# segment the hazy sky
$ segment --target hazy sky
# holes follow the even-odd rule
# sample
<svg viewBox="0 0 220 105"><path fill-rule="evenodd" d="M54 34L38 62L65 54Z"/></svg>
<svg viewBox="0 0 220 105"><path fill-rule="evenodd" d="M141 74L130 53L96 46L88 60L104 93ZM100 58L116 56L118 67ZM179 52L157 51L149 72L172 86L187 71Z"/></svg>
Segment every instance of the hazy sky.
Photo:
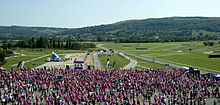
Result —
<svg viewBox="0 0 220 105"><path fill-rule="evenodd" d="M73 28L104 24L112 23L125 20L134 19L158 18L160 17L183 16L199 16L220 17L220 0L0 0L0 25L7 25L36 26L61 27L69 27Z"/></svg>

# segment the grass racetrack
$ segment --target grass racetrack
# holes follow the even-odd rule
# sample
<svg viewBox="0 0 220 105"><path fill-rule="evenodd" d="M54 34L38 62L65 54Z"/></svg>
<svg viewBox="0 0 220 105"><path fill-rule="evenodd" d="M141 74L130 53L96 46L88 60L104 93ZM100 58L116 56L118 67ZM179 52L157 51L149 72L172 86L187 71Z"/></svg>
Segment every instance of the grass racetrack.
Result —
<svg viewBox="0 0 220 105"><path fill-rule="evenodd" d="M121 51L125 51L134 53L134 54L153 58L157 60L162 60L174 62L184 64L210 69L220 71L220 67L219 62L220 62L220 58L208 58L208 55L203 53L206 52L213 51L213 54L219 54L220 50L220 45L218 42L220 41L216 41L216 44L213 46L205 46L202 41L197 41L199 42L178 42L158 43L106 43L105 46L106 48L110 48L115 49ZM140 50L136 48L148 48L144 50ZM154 65L155 64L145 65L148 66L151 68L150 65ZM145 64L137 64L139 65L143 65ZM151 63L153 62L149 62L147 63Z"/></svg>

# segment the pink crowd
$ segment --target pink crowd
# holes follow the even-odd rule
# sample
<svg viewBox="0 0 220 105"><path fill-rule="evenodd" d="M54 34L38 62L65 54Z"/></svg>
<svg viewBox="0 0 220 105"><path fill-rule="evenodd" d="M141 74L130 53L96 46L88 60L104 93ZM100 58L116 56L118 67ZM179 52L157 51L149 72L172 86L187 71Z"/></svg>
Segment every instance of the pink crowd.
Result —
<svg viewBox="0 0 220 105"><path fill-rule="evenodd" d="M75 70L63 69L49 68L45 70L41 69L10 70L8 71L0 71L0 99L3 105L5 104L16 105L207 105L207 99L211 98L220 97L219 86L218 88L219 81L212 79L206 79L196 75L191 74L181 70L172 70L168 69L160 70L151 70L147 69L141 70ZM217 100L215 100L209 105L215 104Z"/></svg>

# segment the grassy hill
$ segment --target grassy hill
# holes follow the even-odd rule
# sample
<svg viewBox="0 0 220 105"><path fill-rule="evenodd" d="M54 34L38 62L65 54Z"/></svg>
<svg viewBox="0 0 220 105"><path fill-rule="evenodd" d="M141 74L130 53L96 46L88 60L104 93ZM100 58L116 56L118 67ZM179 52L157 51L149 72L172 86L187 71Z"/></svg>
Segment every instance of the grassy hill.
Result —
<svg viewBox="0 0 220 105"><path fill-rule="evenodd" d="M81 40L79 41L86 40L105 41L128 42L174 42L172 41L179 42L183 41L202 40L213 40L220 39L220 17L169 17L165 18L154 18L139 20L131 20L123 21L112 24L87 27L71 29L67 28L60 28L38 27L33 27L11 26L0 26L0 33L1 39L17 39L25 37L37 37L42 36L53 37L70 38L76 40Z"/></svg>
<svg viewBox="0 0 220 105"><path fill-rule="evenodd" d="M0 26L0 37L2 40L7 39L23 39L29 37L38 37L42 36L49 37L60 36L58 35L62 34L62 32L70 30L71 29L65 28L61 28L45 27L32 27L16 26Z"/></svg>
<svg viewBox="0 0 220 105"><path fill-rule="evenodd" d="M219 39L220 37L220 18L214 17L172 17L168 18L156 18L140 20L136 20L124 21L113 24L96 26L92 27L87 27L79 29L71 30L73 36L74 35L78 34L85 37L88 36L98 37L105 36L105 38L100 39L103 40L117 40L120 42L159 42L157 41L164 42L181 41L202 40L208 40Z"/></svg>

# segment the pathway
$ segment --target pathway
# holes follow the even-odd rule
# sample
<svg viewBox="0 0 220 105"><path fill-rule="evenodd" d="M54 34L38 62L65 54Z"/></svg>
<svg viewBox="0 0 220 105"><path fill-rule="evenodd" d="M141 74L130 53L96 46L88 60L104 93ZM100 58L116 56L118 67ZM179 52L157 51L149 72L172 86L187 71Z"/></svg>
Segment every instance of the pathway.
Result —
<svg viewBox="0 0 220 105"><path fill-rule="evenodd" d="M95 68L95 70L103 68L103 67L98 57L98 54L97 53L93 53L94 60L93 58L94 62Z"/></svg>

